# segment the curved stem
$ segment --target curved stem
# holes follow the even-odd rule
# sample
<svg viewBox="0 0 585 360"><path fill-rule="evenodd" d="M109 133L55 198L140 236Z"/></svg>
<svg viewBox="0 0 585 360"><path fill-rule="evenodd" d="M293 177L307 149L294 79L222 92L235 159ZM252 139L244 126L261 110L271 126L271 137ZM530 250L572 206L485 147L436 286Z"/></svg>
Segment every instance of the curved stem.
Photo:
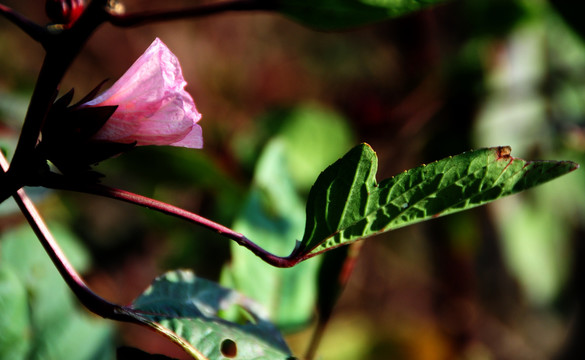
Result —
<svg viewBox="0 0 585 360"><path fill-rule="evenodd" d="M42 185L49 188L73 191L101 196L145 207L172 216L188 221L206 228L235 241L240 245L251 251L267 263L276 267L291 267L298 263L300 259L293 257L281 257L273 254L267 251L248 239L243 235L229 228L196 214L170 204L133 193L99 184L89 184L67 183L63 182L61 176L55 176L53 179L44 181Z"/></svg>
<svg viewBox="0 0 585 360"><path fill-rule="evenodd" d="M275 8L274 1L260 0L241 0L237 1L228 1L217 3L176 10L166 11L151 11L128 14L110 14L109 20L113 25L121 27L128 27L144 25L149 23L208 16L230 11L269 11Z"/></svg>
<svg viewBox="0 0 585 360"><path fill-rule="evenodd" d="M47 33L45 29L41 26L33 22L27 18L18 13L9 7L4 5L0 4L0 14L16 25L27 34L34 40L41 43L47 38Z"/></svg>
<svg viewBox="0 0 585 360"><path fill-rule="evenodd" d="M105 318L123 321L133 322L137 323L139 321L128 315L129 310L121 306L111 303L94 293L85 283L68 260L49 230L38 211L23 189L19 189L13 196L16 202L47 253L64 280L82 304L91 311ZM4 173L8 167L8 162L4 156L0 151L0 158L1 172Z"/></svg>

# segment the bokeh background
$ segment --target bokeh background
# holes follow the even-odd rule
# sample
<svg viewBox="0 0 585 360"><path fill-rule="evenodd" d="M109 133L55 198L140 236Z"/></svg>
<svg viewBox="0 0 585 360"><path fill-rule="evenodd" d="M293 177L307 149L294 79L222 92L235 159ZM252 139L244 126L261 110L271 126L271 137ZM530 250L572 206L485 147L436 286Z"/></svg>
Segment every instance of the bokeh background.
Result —
<svg viewBox="0 0 585 360"><path fill-rule="evenodd" d="M302 202L318 173L357 143L368 142L380 157L379 180L420 164L480 147L510 145L514 156L530 159L570 160L585 164L585 45L577 27L567 21L582 8L570 1L520 0L454 0L431 9L394 20L341 32L316 32L277 14L259 12L231 14L124 29L106 25L95 33L63 81L62 92L75 88L77 100L106 78L117 79L157 36L163 40L179 59L190 91L201 113L205 144L204 150L144 147L99 165L104 183L172 203L231 227L242 215L258 175L254 173L265 149L279 139L288 153L290 178ZM581 169L560 179L490 205L380 235L364 241L353 274L336 307L319 350L319 359L575 359L583 355L583 285L580 275L585 254L585 175ZM43 213L94 290L107 299L122 304L130 303L156 276L169 269L189 268L206 278L218 281L230 256L230 242L210 232L152 212L92 196L30 189ZM89 318L78 328L45 318L41 310L31 310L24 334L14 330L14 339L22 339L24 352L32 348L50 358L88 333L94 340L86 345L88 359L112 356L115 346L132 346L182 359L185 355L157 335L136 327ZM0 132L3 149L12 152L43 56L42 48L5 20L0 18ZM32 233L20 229L24 222L11 204L5 203L0 218L2 235L0 284L18 284L21 297L37 294L35 302L51 297L57 288L67 293L57 276L42 289L43 266L21 260L38 250L19 250L17 243L31 240L30 248L36 247ZM182 0L156 1L123 1L127 12L175 8L204 2ZM43 1L2 1L39 23L47 23ZM302 356L312 334L313 322L286 332L294 353ZM69 308L79 308L73 300L54 300L64 319ZM283 256L294 248L294 237L285 240ZM0 322L17 321L1 314Z"/></svg>

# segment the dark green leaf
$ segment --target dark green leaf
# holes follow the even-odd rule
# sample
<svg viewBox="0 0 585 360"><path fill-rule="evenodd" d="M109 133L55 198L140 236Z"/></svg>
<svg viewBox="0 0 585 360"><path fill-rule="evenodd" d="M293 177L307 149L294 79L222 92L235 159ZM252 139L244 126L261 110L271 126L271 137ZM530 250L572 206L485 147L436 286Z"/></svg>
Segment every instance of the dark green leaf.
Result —
<svg viewBox="0 0 585 360"><path fill-rule="evenodd" d="M286 359L290 358L290 351L276 328L261 315L262 311L255 303L232 290L224 288L213 282L196 277L193 273L186 271L174 271L157 278L143 294L133 302L132 308L136 311L130 314L141 322L166 336L181 346L195 359ZM236 313L240 316L233 323L220 316L226 313Z"/></svg>
<svg viewBox="0 0 585 360"><path fill-rule="evenodd" d="M358 26L381 21L411 13L444 1L445 0L316 0L312 1L300 0L278 0L277 9L284 14L297 21L310 27L322 30L335 30Z"/></svg>
<svg viewBox="0 0 585 360"><path fill-rule="evenodd" d="M377 167L377 158L373 150L365 143L356 147L322 173L311 190L307 206L307 219L304 237L301 244L294 252L293 257L307 258L327 250L369 236L440 216L478 206L502 197L525 190L577 169L579 165L568 161L527 161L511 157L509 147L488 148L472 151L415 168L377 184L375 178Z"/></svg>

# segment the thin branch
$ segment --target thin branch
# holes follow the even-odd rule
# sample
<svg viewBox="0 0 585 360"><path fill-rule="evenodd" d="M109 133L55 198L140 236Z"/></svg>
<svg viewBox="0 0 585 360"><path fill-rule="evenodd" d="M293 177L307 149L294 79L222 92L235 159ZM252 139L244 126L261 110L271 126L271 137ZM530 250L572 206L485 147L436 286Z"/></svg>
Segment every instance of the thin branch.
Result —
<svg viewBox="0 0 585 360"><path fill-rule="evenodd" d="M34 40L41 43L45 40L48 35L45 28L33 22L27 18L15 11L9 7L0 4L0 14L16 25Z"/></svg>
<svg viewBox="0 0 585 360"><path fill-rule="evenodd" d="M113 25L121 27L130 27L144 25L149 23L182 19L203 17L231 11L270 11L275 9L274 1L260 0L240 0L238 1L227 1L218 3L202 5L183 9L167 11L150 11L128 14L119 14L111 13L109 20Z"/></svg>
<svg viewBox="0 0 585 360"><path fill-rule="evenodd" d="M67 284L82 304L91 311L105 318L136 323L139 322L134 318L128 315L129 309L120 306L109 302L96 294L88 287L70 263L49 230L38 211L23 189L19 189L13 196L17 204L57 269ZM8 168L8 162L4 156L0 151L0 158L1 172L4 173Z"/></svg>
<svg viewBox="0 0 585 360"><path fill-rule="evenodd" d="M47 114L57 94L59 85L67 70L87 40L96 28L106 21L107 14L105 8L107 0L93 0L72 27L57 33L48 33L42 44L45 48L47 53L40 71L24 121L20 137L11 164L10 172L16 175L26 171L32 160L31 155L36 145Z"/></svg>
<svg viewBox="0 0 585 360"><path fill-rule="evenodd" d="M142 206L162 213L182 219L206 228L235 241L240 245L246 248L266 262L271 265L284 268L293 266L299 262L300 258L282 257L278 256L271 253L262 248L241 234L201 216L178 207L153 199L123 190L113 188L100 184L82 184L71 182L64 183L62 176L56 176L52 179L43 181L42 185L49 188L72 191L96 195Z"/></svg>

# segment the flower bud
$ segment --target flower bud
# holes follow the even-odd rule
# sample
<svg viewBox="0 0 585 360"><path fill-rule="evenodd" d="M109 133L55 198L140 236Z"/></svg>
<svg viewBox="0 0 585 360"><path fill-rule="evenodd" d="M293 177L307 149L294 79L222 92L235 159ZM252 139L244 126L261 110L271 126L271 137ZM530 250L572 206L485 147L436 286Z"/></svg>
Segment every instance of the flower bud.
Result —
<svg viewBox="0 0 585 360"><path fill-rule="evenodd" d="M113 86L94 99L85 103L81 107L92 107L117 106L116 111L91 139L119 143L136 143L136 145L166 145L193 148L202 148L203 144L201 127L197 123L201 118L201 114L197 111L193 99L184 89L186 85L178 59L166 46L158 37Z"/></svg>
<svg viewBox="0 0 585 360"><path fill-rule="evenodd" d="M112 87L96 97L103 82L77 103L70 106L73 96L73 89L54 102L41 129L41 140L36 148L39 159L48 160L64 175L84 181L97 181L100 175L92 170L92 166L104 160L128 151L137 145L166 145L193 148L202 148L203 144L201 127L197 123L201 117L195 106L193 99L184 89L186 83L183 78L181 68L175 55L157 38L145 52Z"/></svg>
<svg viewBox="0 0 585 360"><path fill-rule="evenodd" d="M50 20L56 24L71 25L77 20L83 11L85 7L83 0L46 0L45 7L46 12Z"/></svg>

